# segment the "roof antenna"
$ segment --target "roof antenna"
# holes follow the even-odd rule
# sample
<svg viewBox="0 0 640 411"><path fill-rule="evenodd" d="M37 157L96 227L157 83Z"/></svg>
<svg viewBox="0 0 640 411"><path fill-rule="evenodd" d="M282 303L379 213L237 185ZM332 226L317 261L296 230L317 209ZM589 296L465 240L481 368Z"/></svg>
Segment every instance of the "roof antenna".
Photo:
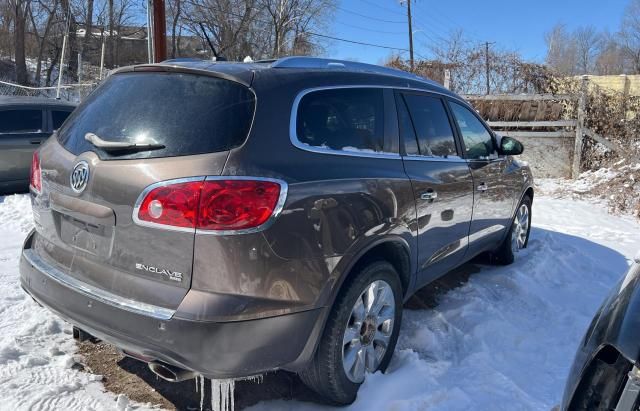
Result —
<svg viewBox="0 0 640 411"><path fill-rule="evenodd" d="M202 22L199 22L199 25L211 49L216 60L217 61L226 61L226 58L218 54L215 49L208 35Z"/></svg>

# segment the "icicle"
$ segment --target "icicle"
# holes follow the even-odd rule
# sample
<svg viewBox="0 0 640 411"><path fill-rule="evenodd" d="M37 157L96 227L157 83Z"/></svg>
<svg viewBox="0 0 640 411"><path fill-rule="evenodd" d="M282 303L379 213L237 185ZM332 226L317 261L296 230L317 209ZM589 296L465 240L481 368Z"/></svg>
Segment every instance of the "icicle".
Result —
<svg viewBox="0 0 640 411"><path fill-rule="evenodd" d="M198 387L199 389L199 380L200 376L196 375L195 379L194 377L195 385L195 392L197 393L199 392Z"/></svg>
<svg viewBox="0 0 640 411"><path fill-rule="evenodd" d="M205 381L204 376L200 376L200 391L201 395L200 404L200 411L203 411L204 401L204 395L205 397L204 391L204 387Z"/></svg>
<svg viewBox="0 0 640 411"><path fill-rule="evenodd" d="M213 411L234 411L235 403L234 399L235 381L231 378L226 380L211 380L211 391L212 399L211 405Z"/></svg>

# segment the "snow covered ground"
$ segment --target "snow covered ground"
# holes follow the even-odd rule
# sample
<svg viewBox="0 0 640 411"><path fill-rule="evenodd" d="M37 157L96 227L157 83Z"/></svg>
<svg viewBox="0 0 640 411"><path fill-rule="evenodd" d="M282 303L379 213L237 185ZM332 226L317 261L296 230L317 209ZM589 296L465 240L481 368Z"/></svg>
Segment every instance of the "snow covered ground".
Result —
<svg viewBox="0 0 640 411"><path fill-rule="evenodd" d="M443 295L437 308L430 310L405 310L403 326L396 354L386 375L377 374L368 377L352 410L549 410L560 401L565 379L577 345L594 313L608 291L622 275L640 246L640 225L632 218L609 215L601 205L569 199L536 197L533 210L533 229L528 249L519 254L515 264L508 267L484 267L464 285ZM146 408L139 404L129 403L125 397L105 392L98 376L75 370L72 366L77 360L69 326L31 301L20 289L18 267L21 244L31 225L30 205L26 195L0 198L0 409L107 409ZM277 400L256 404L250 410L319 410L327 407L296 401Z"/></svg>

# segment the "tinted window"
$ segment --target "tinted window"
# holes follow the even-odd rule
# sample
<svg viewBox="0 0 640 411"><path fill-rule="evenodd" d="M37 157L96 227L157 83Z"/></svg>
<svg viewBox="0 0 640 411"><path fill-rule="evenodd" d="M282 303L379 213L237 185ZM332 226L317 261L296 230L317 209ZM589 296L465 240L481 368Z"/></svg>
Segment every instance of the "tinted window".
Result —
<svg viewBox="0 0 640 411"><path fill-rule="evenodd" d="M474 159L480 159L487 158L496 152L491 134L477 117L467 108L457 103L451 102L451 107L458 125L460 129L464 142L467 158Z"/></svg>
<svg viewBox="0 0 640 411"><path fill-rule="evenodd" d="M444 157L457 156L454 134L445 109L444 103L440 98L423 95L411 94L405 94L405 98L413 123L418 140L420 155L429 156Z"/></svg>
<svg viewBox="0 0 640 411"><path fill-rule="evenodd" d="M404 100L402 96L398 96L396 100L397 104L399 128L401 139L404 143L405 151L406 155L418 155L420 154L414 128Z"/></svg>
<svg viewBox="0 0 640 411"><path fill-rule="evenodd" d="M71 113L70 111L57 111L55 110L50 113L52 114L53 130L56 130L60 128L63 123L66 119Z"/></svg>
<svg viewBox="0 0 640 411"><path fill-rule="evenodd" d="M4 111L0 111L0 133L13 133L36 132L42 132L42 110L6 110Z"/></svg>
<svg viewBox="0 0 640 411"><path fill-rule="evenodd" d="M300 142L311 146L350 151L365 151L382 152L384 145L384 131L383 124L384 114L383 93L382 89L357 89L336 89L313 92L306 95L301 99L298 109L297 118L297 137Z"/></svg>
<svg viewBox="0 0 640 411"><path fill-rule="evenodd" d="M119 73L112 76L86 99L71 115L58 132L59 139L66 148L76 155L89 150L94 151L102 158L140 158L188 155L224 151L240 145L246 140L252 120L255 100L253 93L243 85L223 79L182 73L147 73ZM87 132L94 133L104 140L121 142L150 141L165 145L163 149L137 152L109 153L96 148L84 139Z"/></svg>

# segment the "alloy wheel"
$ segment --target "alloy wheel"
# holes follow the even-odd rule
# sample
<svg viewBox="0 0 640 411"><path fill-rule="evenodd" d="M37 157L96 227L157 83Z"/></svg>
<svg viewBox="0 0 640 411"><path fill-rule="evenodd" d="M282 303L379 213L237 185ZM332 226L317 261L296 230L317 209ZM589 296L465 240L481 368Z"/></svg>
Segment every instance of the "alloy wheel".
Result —
<svg viewBox="0 0 640 411"><path fill-rule="evenodd" d="M395 309L395 297L390 285L381 279L371 283L365 288L357 299L353 307L343 335L343 354L342 359L344 371L349 379L356 384L364 381L366 371L372 373L376 371L385 355L394 329Z"/></svg>
<svg viewBox="0 0 640 411"><path fill-rule="evenodd" d="M529 218L529 208L527 204L521 204L516 214L513 224L511 237L512 251L517 252L525 247L530 227Z"/></svg>

